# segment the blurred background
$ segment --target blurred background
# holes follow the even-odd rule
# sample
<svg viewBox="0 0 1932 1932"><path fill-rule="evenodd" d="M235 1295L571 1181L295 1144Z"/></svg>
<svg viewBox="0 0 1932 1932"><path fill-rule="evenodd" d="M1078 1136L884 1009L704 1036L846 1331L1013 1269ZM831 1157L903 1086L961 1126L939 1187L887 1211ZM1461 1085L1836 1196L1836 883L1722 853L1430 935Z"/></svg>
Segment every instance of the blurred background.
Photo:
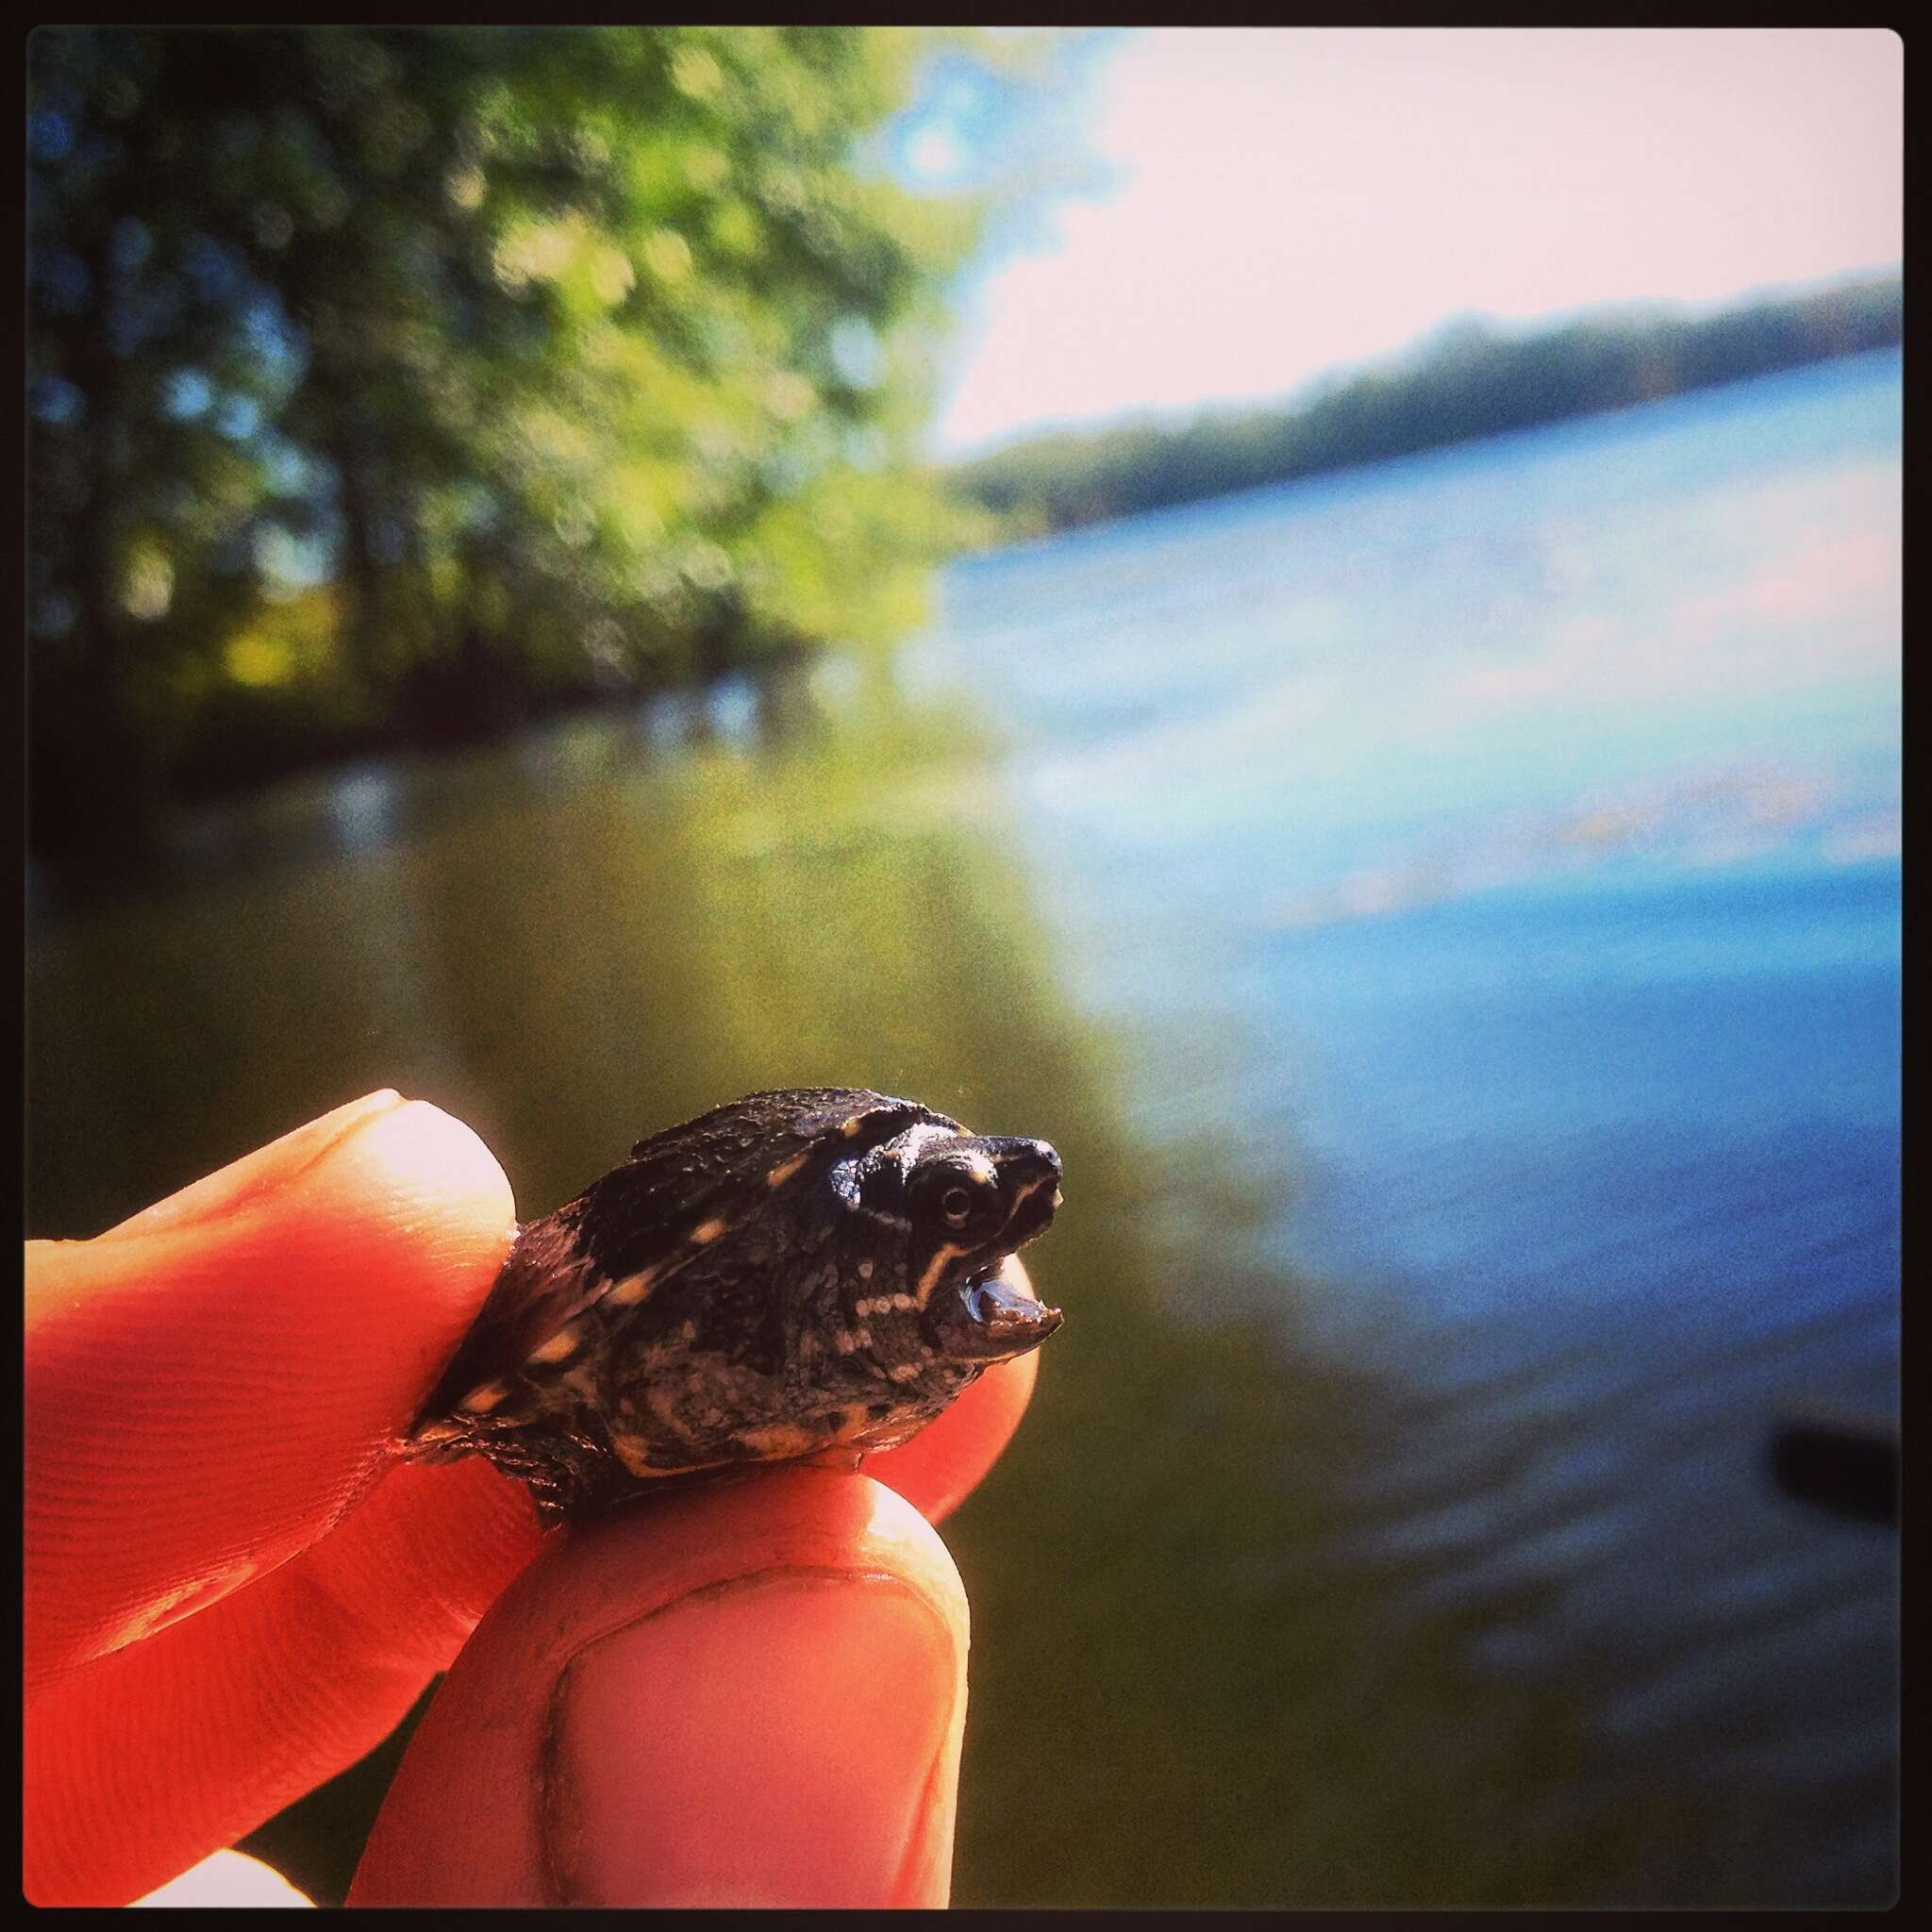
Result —
<svg viewBox="0 0 1932 1932"><path fill-rule="evenodd" d="M565 1199L641 1134L760 1086L866 1084L1062 1149L1068 1199L1034 1271L1068 1315L1014 1450L947 1529L976 1611L955 1897L963 1905L1879 1905L1893 1895L1897 1842L1901 45L1880 31L41 30L29 42L29 1233L82 1237L339 1102L391 1083L474 1124L534 1215ZM248 1841L324 1901L341 1898L401 1738Z"/></svg>

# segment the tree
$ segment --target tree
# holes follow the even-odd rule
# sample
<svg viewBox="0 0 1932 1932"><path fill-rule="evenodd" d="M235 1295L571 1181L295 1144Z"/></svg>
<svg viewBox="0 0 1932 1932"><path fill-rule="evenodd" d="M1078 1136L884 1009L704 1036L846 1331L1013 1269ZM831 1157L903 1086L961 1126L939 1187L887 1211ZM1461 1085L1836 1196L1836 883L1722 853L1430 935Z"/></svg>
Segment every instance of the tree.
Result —
<svg viewBox="0 0 1932 1932"><path fill-rule="evenodd" d="M1898 342L1902 334L1902 286L1892 275L1790 299L1758 301L1701 320L1640 310L1574 322L1518 337L1460 317L1391 365L1316 383L1296 407L1203 416L1178 428L1133 423L1091 432L1061 432L1018 443L959 465L952 473L953 486L1012 530L1034 533L1104 520L1631 405Z"/></svg>
<svg viewBox="0 0 1932 1932"><path fill-rule="evenodd" d="M922 575L958 524L913 461L940 286L973 238L974 208L908 193L866 160L864 142L904 106L941 39L922 31L838 28L40 29L30 44L29 140L33 827L37 844L69 843L151 820L172 772L245 730L273 761L332 742L478 733L565 697L708 678L830 646L878 648L916 615Z"/></svg>

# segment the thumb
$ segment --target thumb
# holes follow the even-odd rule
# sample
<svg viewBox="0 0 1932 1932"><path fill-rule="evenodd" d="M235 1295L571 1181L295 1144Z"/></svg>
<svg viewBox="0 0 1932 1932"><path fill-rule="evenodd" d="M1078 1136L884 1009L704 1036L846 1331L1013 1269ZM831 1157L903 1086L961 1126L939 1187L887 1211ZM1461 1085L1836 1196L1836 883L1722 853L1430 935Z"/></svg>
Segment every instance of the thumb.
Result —
<svg viewBox="0 0 1932 1932"><path fill-rule="evenodd" d="M862 1476L801 1467L653 1502L575 1531L538 1560L486 1616L415 1735L370 1840L349 1902L354 1905L932 1907L946 1904L965 1697L967 1605L949 1555L924 1519L894 1493Z"/></svg>
<svg viewBox="0 0 1932 1932"><path fill-rule="evenodd" d="M25 1570L29 1674L36 1690L60 1673L150 1636L271 1573L323 1536L363 1492L488 1291L510 1240L513 1203L503 1171L473 1131L433 1107L384 1091L323 1117L91 1241L27 1244L25 1291Z"/></svg>

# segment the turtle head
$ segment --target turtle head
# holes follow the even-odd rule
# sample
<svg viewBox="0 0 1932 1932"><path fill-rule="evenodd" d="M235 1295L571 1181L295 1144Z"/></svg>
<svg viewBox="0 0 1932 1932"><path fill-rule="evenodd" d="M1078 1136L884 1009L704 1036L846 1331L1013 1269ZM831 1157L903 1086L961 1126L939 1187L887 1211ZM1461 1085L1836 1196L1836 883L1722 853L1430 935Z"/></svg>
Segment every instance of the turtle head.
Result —
<svg viewBox="0 0 1932 1932"><path fill-rule="evenodd" d="M1053 1146L1038 1139L973 1136L958 1128L927 1123L913 1127L843 1164L833 1183L847 1205L877 1225L891 1264L858 1282L854 1307L889 1358L931 1358L981 1365L1029 1351L1060 1326L1062 1317L1019 1290L1006 1273L1007 1260L1048 1227L1060 1200L1061 1161Z"/></svg>

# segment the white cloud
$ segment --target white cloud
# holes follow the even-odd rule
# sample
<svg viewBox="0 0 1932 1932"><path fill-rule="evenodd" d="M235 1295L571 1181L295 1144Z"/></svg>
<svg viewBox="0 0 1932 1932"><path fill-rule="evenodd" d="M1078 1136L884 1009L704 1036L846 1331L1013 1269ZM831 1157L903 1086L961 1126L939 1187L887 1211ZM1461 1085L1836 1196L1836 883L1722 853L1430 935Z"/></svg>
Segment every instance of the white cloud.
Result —
<svg viewBox="0 0 1932 1932"><path fill-rule="evenodd" d="M1158 29L1126 37L1093 88L1092 146L1120 171L1114 193L1059 210L1058 247L1003 264L975 291L938 443L951 450L1046 422L1281 394L1319 370L1391 352L1458 311L1526 318L1614 300L1714 301L1752 288L1890 265L1902 255L1902 42L1878 29Z"/></svg>

